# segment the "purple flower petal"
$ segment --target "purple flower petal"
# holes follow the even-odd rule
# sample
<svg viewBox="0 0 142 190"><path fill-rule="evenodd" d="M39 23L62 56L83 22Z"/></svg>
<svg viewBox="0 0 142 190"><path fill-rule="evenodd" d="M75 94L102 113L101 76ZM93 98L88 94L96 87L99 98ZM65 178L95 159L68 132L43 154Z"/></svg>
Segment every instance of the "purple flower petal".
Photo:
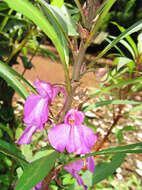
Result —
<svg viewBox="0 0 142 190"><path fill-rule="evenodd" d="M87 157L86 160L87 167L90 172L93 173L94 173L95 168L95 164L94 157L92 155L91 157Z"/></svg>
<svg viewBox="0 0 142 190"><path fill-rule="evenodd" d="M66 98L66 93L64 89L65 88L60 87L56 86L58 87L53 87L52 100L52 102L59 93L60 92L62 92Z"/></svg>
<svg viewBox="0 0 142 190"><path fill-rule="evenodd" d="M43 98L39 95L30 95L27 99L24 106L24 122L29 125L34 125L40 127L40 129L43 129L43 125L45 124L48 119L48 115L49 111L48 106L48 99L45 99Z"/></svg>
<svg viewBox="0 0 142 190"><path fill-rule="evenodd" d="M85 154L89 152L90 151L88 147L86 145L84 139L84 134L82 129L82 125L77 125L79 126L71 126L71 127L68 140L66 147L66 148L69 153L74 152L77 154Z"/></svg>
<svg viewBox="0 0 142 190"><path fill-rule="evenodd" d="M89 149L95 144L98 138L98 134L95 134L93 130L90 128L86 126L82 125L82 129L84 136L84 141L86 145L88 148Z"/></svg>
<svg viewBox="0 0 142 190"><path fill-rule="evenodd" d="M84 113L80 111L79 111L76 109L72 109L70 110L69 110L64 119L64 123L66 123L70 125L81 125L83 123L84 119Z"/></svg>
<svg viewBox="0 0 142 190"><path fill-rule="evenodd" d="M92 129L82 125L82 123L84 119L84 113L79 111L76 109L71 109L66 115L64 119L64 124L59 125L55 126L53 130L51 128L52 133L52 137L49 131L49 140L52 146L59 151L63 151L66 147L66 149L69 153L74 152L77 154L86 154L90 152L90 148L94 145L97 139L98 135L96 135ZM54 135L53 133L55 133L55 137ZM62 126L64 127L59 127Z"/></svg>
<svg viewBox="0 0 142 190"><path fill-rule="evenodd" d="M70 164L64 167L64 169L70 173L72 176L74 172L74 171L78 173L79 172L80 172L84 165L84 161L82 160L78 160L74 162L73 162Z"/></svg>
<svg viewBox="0 0 142 190"><path fill-rule="evenodd" d="M27 126L24 132L20 138L18 138L20 139L16 141L17 143L22 145L23 144L30 144L31 142L31 138L34 132L36 131L37 127L36 126L32 126L31 128L31 126Z"/></svg>
<svg viewBox="0 0 142 190"><path fill-rule="evenodd" d="M45 98L47 97L49 99L50 97L50 104L52 99L53 93L53 88L51 84L47 82L42 81L38 79L36 79L35 83L34 81L34 85L35 85L37 90L42 97Z"/></svg>
<svg viewBox="0 0 142 190"><path fill-rule="evenodd" d="M79 160L70 164L63 168L70 173L74 178L76 178L77 181L79 185L84 187L85 190L87 190L87 187L84 183L82 179L79 175L80 174L78 174L83 167L84 165L84 161L83 160Z"/></svg>
<svg viewBox="0 0 142 190"><path fill-rule="evenodd" d="M52 128L48 131L48 138L50 143L54 148L60 152L64 151L64 150L66 146L69 134L70 126L66 124L59 124L61 125L57 125Z"/></svg>
<svg viewBox="0 0 142 190"><path fill-rule="evenodd" d="M76 173L74 175L75 179L76 178L79 185L79 186L83 186L84 188L84 190L87 190L87 187L84 183L81 177Z"/></svg>

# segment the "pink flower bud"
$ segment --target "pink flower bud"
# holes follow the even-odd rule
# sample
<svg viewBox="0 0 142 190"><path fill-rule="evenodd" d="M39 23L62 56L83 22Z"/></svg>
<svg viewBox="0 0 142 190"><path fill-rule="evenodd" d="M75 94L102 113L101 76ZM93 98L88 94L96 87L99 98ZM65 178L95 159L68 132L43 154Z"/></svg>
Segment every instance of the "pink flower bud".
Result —
<svg viewBox="0 0 142 190"><path fill-rule="evenodd" d="M101 68L96 71L94 73L96 77L96 80L99 82L104 82L108 80L108 75L109 77L107 70L105 68ZM100 80L106 75L107 74L106 78L104 80Z"/></svg>

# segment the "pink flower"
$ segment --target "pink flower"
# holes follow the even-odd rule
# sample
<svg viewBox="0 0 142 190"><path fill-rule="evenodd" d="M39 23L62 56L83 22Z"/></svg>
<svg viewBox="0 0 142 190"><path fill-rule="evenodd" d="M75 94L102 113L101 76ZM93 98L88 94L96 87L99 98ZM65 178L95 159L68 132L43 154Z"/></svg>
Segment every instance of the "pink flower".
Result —
<svg viewBox="0 0 142 190"><path fill-rule="evenodd" d="M74 162L71 164L63 168L70 173L74 178L76 178L77 181L79 185L84 187L85 190L87 190L87 187L84 183L82 179L78 173L80 172L84 165L84 161L83 160L79 160L75 162ZM94 157L89 157L87 158L86 159L87 167L90 172L94 173L95 167Z"/></svg>
<svg viewBox="0 0 142 190"><path fill-rule="evenodd" d="M75 109L71 109L66 115L64 119L64 123L55 126L51 129L49 130L48 134L48 138L50 143L54 148L60 152L64 151L66 149L69 153L74 152L77 154L86 154L90 152L90 148L94 145L97 139L97 136L92 129L87 127L82 124L84 120L84 113Z"/></svg>
<svg viewBox="0 0 142 190"><path fill-rule="evenodd" d="M93 73L96 75L96 80L99 82L106 82L108 80L109 74L105 68L99 68L98 70ZM102 79L106 74L106 77L103 81Z"/></svg>
<svg viewBox="0 0 142 190"><path fill-rule="evenodd" d="M44 128L44 126L48 119L49 109L49 104L50 106L52 102L60 91L63 92L65 97L65 92L63 88L59 87L55 87L50 84L51 83L40 81L38 78L34 83L39 94L33 94L28 97L25 103L24 108L24 123L26 124L26 128L20 139L16 141L19 144L30 144L31 142L31 138L33 134L38 129L43 130Z"/></svg>

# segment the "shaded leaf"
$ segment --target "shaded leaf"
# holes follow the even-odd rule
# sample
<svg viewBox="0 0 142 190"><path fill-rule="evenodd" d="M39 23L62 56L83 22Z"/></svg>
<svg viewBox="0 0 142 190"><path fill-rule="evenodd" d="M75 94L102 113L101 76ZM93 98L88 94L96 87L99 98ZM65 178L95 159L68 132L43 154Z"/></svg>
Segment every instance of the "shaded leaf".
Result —
<svg viewBox="0 0 142 190"><path fill-rule="evenodd" d="M24 170L23 174L19 180L17 185L16 186L15 190L29 190L43 180L46 175L48 175L48 174L53 167L56 159L58 155L58 153L54 151L51 152L53 153L48 154L48 155L41 158L30 163L26 169L27 170Z"/></svg>
<svg viewBox="0 0 142 190"><path fill-rule="evenodd" d="M1 152L7 155L8 156L9 156L17 161L19 161L23 167L26 167L28 163L27 162L24 158L24 157L19 150L20 149L17 149L14 143L9 143L1 139L0 140L0 152Z"/></svg>

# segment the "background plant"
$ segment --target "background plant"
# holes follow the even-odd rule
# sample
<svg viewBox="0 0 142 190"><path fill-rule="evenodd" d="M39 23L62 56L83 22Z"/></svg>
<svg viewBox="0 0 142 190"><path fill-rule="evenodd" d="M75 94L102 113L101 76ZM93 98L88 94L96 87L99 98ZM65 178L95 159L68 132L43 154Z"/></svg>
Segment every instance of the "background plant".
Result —
<svg viewBox="0 0 142 190"><path fill-rule="evenodd" d="M93 153L80 158L75 158L69 155L68 156L69 161L73 161L90 156L109 154L114 154L110 159L110 164L105 161L97 165L95 172L88 180L92 179L89 185L91 189L97 183L113 173L120 165L124 160L126 153L142 153L142 144L141 143L99 151L107 140L114 128L122 117L129 117L129 113L123 114L123 110L126 104L137 105L131 112L142 108L140 102L131 100L131 97L141 86L140 66L141 60L140 39L137 46L136 45L130 35L135 32L141 30L142 22L141 20L132 25L126 30L117 25L122 33L117 37L111 36L106 40L110 42L96 57L91 63L86 64L85 57L87 49L97 37L104 22L104 18L106 18L112 6L115 2L115 0L111 1L109 0L101 3L98 1L87 1L84 6L78 1L74 1L77 7L76 9L70 9L70 12L63 1L52 1L51 5L43 0L39 0L31 2L27 0L14 0L10 2L8 0L4 0L8 5L2 2L3 10L1 11L6 11L6 17L2 19L1 30L1 34L6 38L1 44L8 44L8 47L11 51L5 60L5 55L1 55L0 70L0 76L6 81L5 85L10 84L25 100L29 94L25 87L20 83L18 79L22 81L36 94L34 87L30 85L26 79L25 79L10 67L17 59L21 51L23 51L22 60L25 64L28 62L28 67L31 67L27 55L26 44L32 40L34 41L37 36L39 36L39 28L52 42L57 49L59 54L65 75L65 87L67 95L67 100L64 108L58 118L58 123L62 122L65 115L68 110L71 109L76 90L80 84L80 78L88 72L94 72L95 63L113 47L115 47L119 50L120 54L117 58L114 63L117 63L117 68L110 71L108 80L109 86L105 87L106 83L101 85L100 89L94 92L84 101L77 107L85 112L92 110L97 107L106 106L113 112L113 122L106 135L96 146ZM17 167L14 160L16 160L18 165L21 167L24 172L21 177L22 172L20 168L17 170L18 176L21 176L15 189L22 189L23 184L26 184L26 189L30 189L36 184L43 180L47 182L46 189L49 188L49 182L51 182L52 189L55 185L51 180L58 168L67 163L65 158L66 154L60 154L56 152L47 145L43 150L39 150L33 157L32 150L34 149L34 145L21 146L21 150L24 155L24 158L14 144L11 145L7 142L11 142L6 138L1 139L0 148L2 152L10 157L13 161L7 166L11 166L11 172L13 173ZM19 134L18 129L21 124L17 123L11 119L13 128L12 130L8 125L4 127L7 123L2 120L3 124L1 128L5 130L8 134L12 136L11 143ZM21 25L13 29L5 31L9 20L9 17L16 18ZM126 58L126 57L119 47L116 46L119 41L121 43L130 51L132 58ZM69 76L69 64L70 62L69 51L72 53L74 66L71 80ZM85 103L96 96L100 97L100 101L96 102L85 107L85 108L81 106ZM102 97L101 95L106 93L112 95L113 99L111 100ZM9 96L5 96L8 90L1 89L2 96L9 98ZM57 168L53 167L55 163L57 157L60 163ZM119 112L114 111L114 105L118 106ZM76 17L76 12L80 12L80 17ZM7 101L2 99L2 107ZM126 4L127 13L130 5ZM9 187L12 185L11 178L9 182ZM70 189L77 188L74 184ZM33 161L29 165L28 163L29 159ZM28 183L25 181L31 177ZM77 26L74 24L79 20ZM126 81L125 77L126 77L125 72L128 77ZM73 6L68 4L68 8ZM72 18L77 18L77 20L73 20ZM90 174L84 173L84 176ZM72 11L72 17L71 17L70 13ZM41 168L37 168L40 164ZM13 13L13 10L18 11ZM64 172L63 176L67 174ZM6 110L10 111L10 108ZM65 17L62 16L64 13ZM54 4L55 6L50 6ZM25 31L25 36L23 31Z"/></svg>

